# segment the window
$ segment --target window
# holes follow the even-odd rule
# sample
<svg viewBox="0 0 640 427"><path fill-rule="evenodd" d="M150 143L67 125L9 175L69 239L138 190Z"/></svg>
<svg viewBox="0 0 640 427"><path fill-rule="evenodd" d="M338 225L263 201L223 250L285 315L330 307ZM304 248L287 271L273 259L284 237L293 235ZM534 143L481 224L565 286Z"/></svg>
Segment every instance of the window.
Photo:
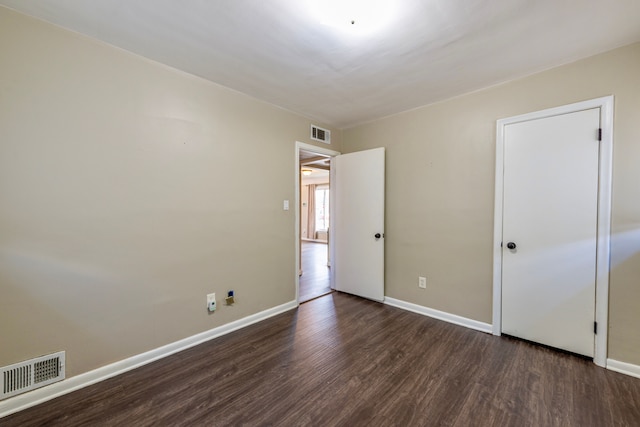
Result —
<svg viewBox="0 0 640 427"><path fill-rule="evenodd" d="M315 219L316 231L327 231L329 227L329 185L320 185L316 187L315 194Z"/></svg>

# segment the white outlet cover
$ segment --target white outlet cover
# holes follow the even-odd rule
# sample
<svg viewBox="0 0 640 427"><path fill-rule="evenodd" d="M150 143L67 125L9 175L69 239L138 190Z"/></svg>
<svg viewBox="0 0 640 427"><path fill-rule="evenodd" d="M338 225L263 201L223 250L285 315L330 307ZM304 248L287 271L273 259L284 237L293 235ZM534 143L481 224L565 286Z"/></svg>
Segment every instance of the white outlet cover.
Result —
<svg viewBox="0 0 640 427"><path fill-rule="evenodd" d="M426 288L426 277L419 277L418 286L423 289Z"/></svg>
<svg viewBox="0 0 640 427"><path fill-rule="evenodd" d="M215 293L212 293L207 295L207 309L211 312L215 311L216 309L216 304Z"/></svg>

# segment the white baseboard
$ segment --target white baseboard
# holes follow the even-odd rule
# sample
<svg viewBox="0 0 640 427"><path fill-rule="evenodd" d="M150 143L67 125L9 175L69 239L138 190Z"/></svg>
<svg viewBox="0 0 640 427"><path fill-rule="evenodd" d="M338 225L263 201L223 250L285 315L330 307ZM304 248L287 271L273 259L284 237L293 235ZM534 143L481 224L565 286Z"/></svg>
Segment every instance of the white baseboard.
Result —
<svg viewBox="0 0 640 427"><path fill-rule="evenodd" d="M640 365L632 364L611 359L607 359L607 364L606 369L617 372L638 378L640 378Z"/></svg>
<svg viewBox="0 0 640 427"><path fill-rule="evenodd" d="M166 345L96 369L70 378L43 388L10 398L0 403L0 418L1 418L58 397L126 372L221 336L298 307L298 301L291 301L286 303L209 330Z"/></svg>
<svg viewBox="0 0 640 427"><path fill-rule="evenodd" d="M481 322L438 310L423 306L388 297L384 297L384 302L385 304L406 310L451 323L486 333L492 333L492 325L487 323Z"/></svg>

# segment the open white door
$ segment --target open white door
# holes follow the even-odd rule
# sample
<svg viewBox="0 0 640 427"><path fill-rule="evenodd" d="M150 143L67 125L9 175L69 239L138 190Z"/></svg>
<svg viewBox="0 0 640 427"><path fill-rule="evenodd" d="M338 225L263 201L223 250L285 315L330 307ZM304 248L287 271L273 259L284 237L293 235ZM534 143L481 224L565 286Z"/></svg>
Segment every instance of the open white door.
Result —
<svg viewBox="0 0 640 427"><path fill-rule="evenodd" d="M336 290L378 301L384 300L384 198L385 176L385 148L368 150L336 156L332 162L332 167L335 171L335 182L333 188L335 192L334 216L333 221L334 256L332 264Z"/></svg>

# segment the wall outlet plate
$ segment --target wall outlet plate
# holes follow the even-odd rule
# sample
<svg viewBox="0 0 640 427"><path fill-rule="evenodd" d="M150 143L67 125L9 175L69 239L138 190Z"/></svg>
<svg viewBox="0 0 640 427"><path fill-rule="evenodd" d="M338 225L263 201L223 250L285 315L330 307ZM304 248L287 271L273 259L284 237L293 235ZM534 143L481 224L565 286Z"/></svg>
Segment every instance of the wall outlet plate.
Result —
<svg viewBox="0 0 640 427"><path fill-rule="evenodd" d="M419 288L426 289L426 277L419 276L418 285Z"/></svg>
<svg viewBox="0 0 640 427"><path fill-rule="evenodd" d="M207 295L207 308L209 312L214 312L216 309L216 302L215 293L212 293Z"/></svg>

